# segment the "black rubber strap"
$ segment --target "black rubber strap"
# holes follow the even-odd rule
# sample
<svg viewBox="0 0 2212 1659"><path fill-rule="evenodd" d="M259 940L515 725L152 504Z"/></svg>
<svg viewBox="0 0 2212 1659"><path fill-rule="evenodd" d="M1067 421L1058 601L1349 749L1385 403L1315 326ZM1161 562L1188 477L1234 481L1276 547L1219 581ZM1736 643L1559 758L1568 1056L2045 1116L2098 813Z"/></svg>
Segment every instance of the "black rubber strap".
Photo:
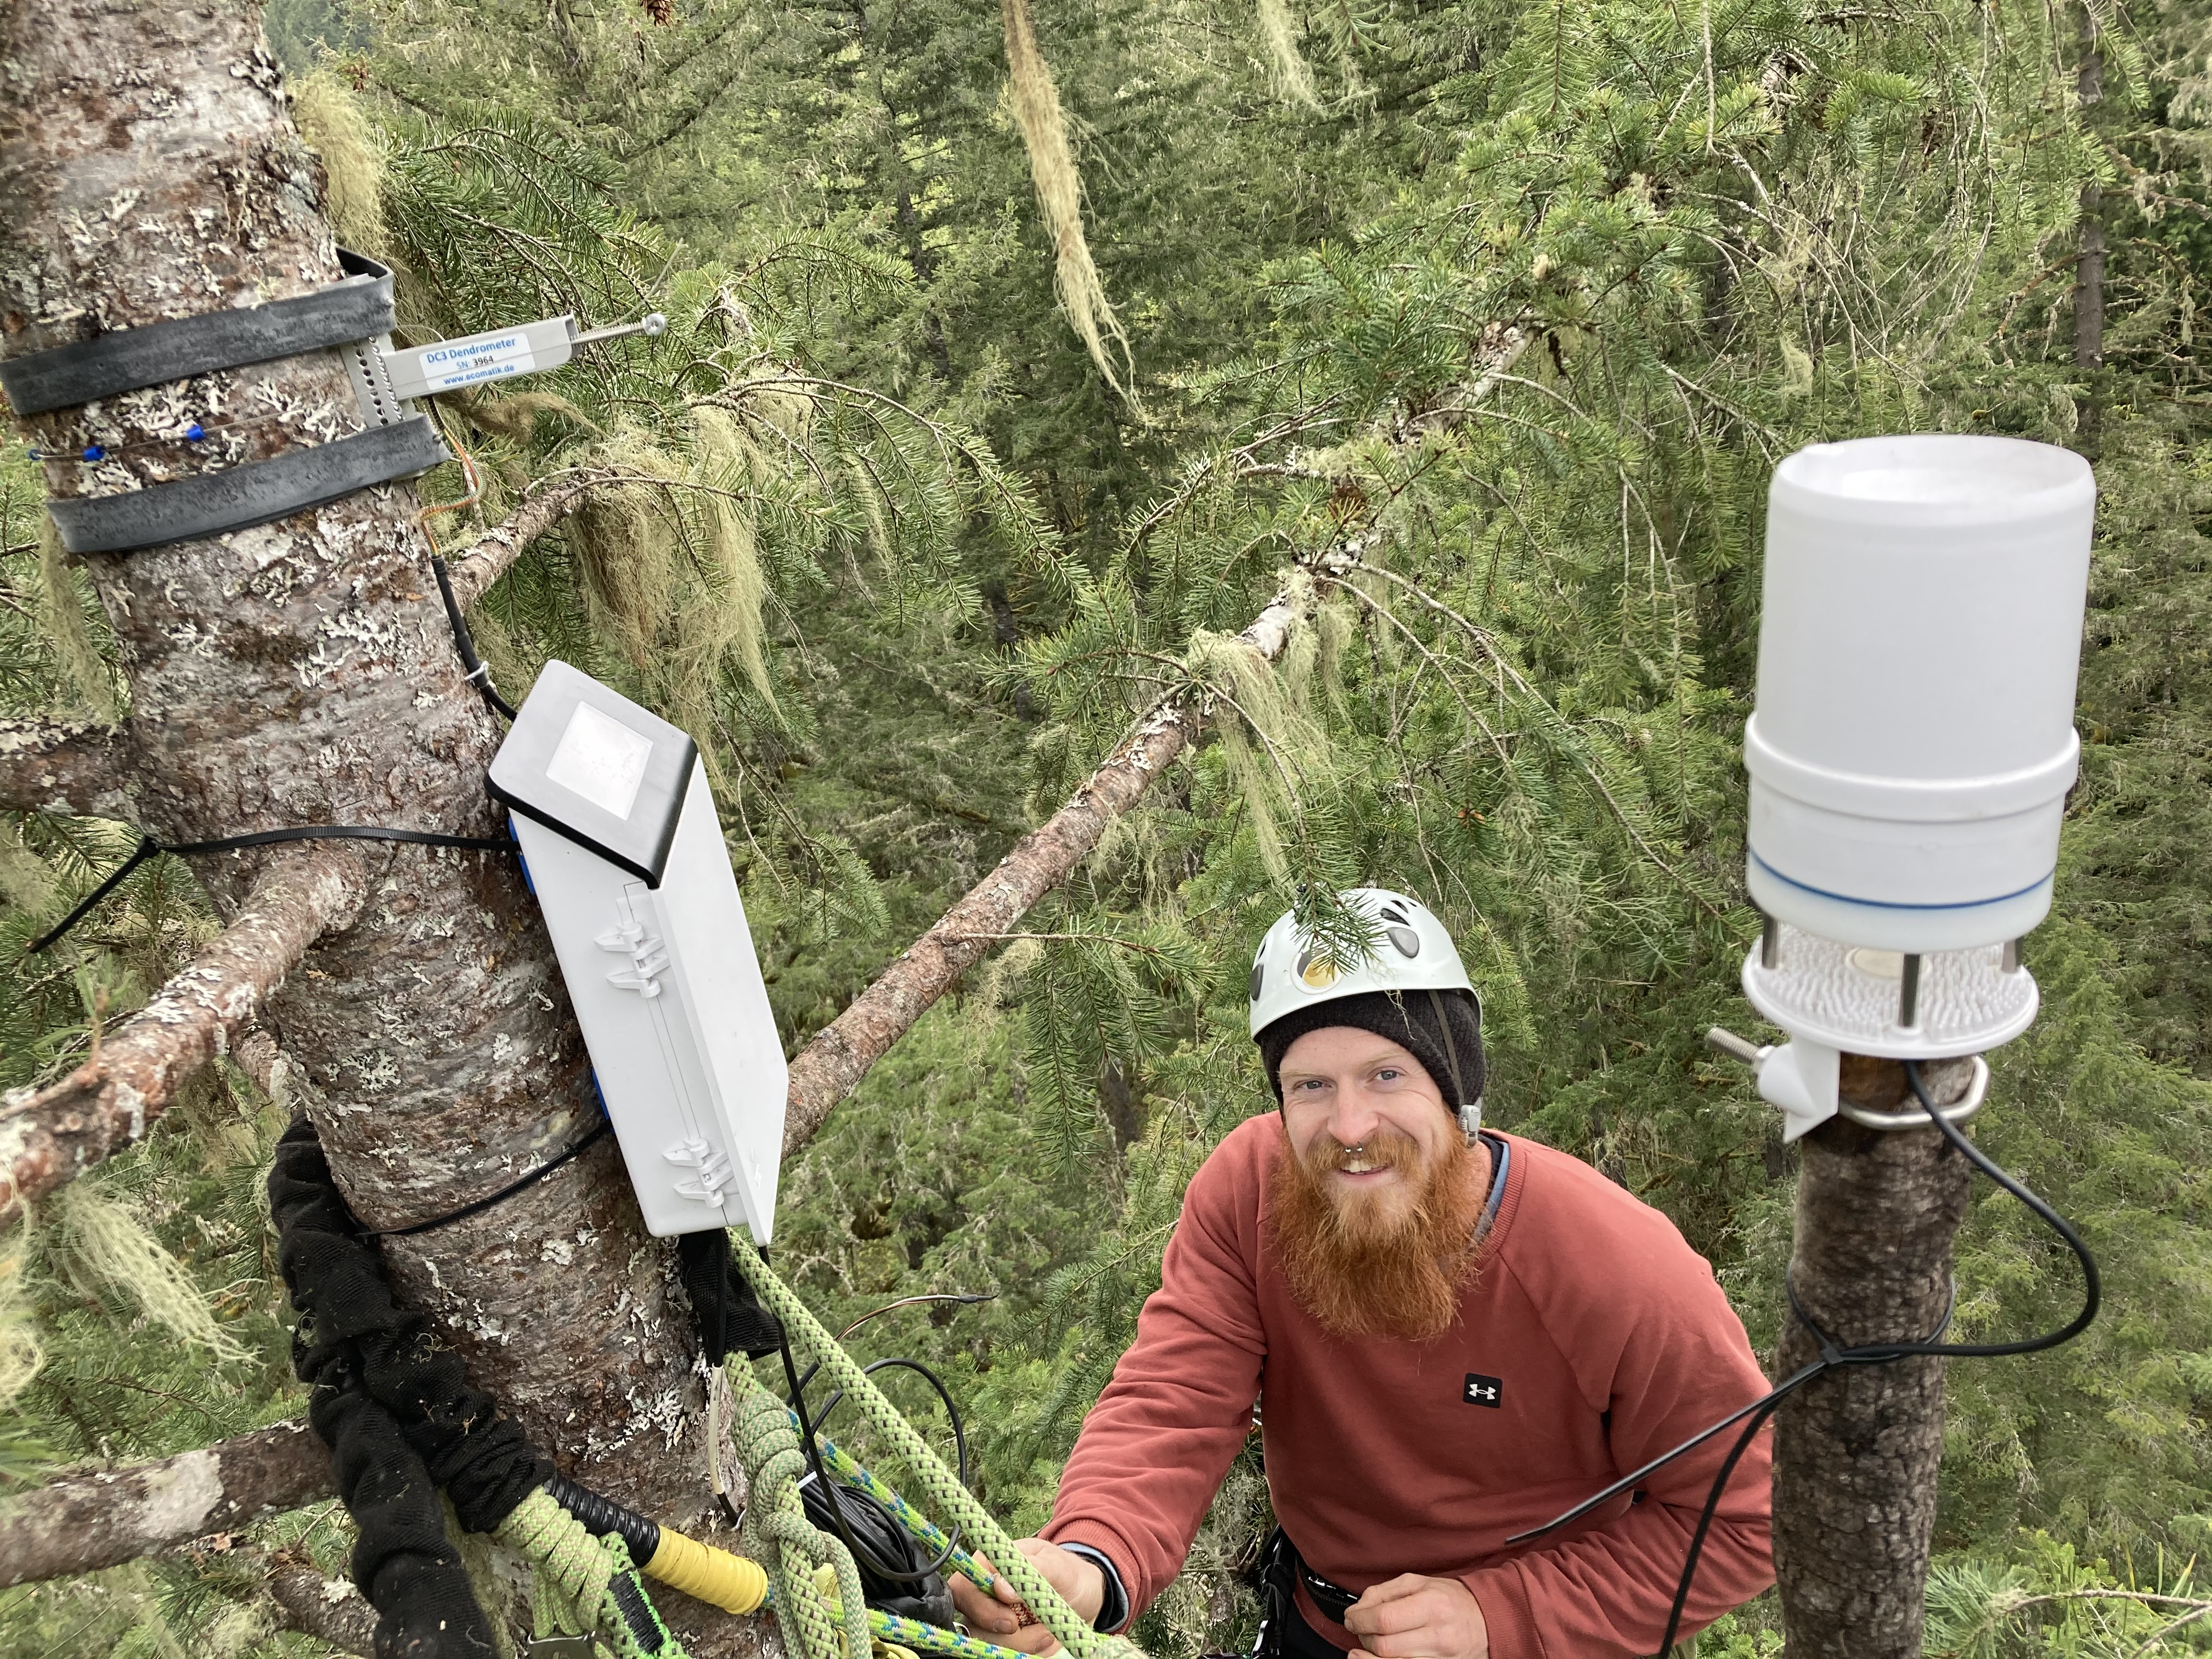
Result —
<svg viewBox="0 0 2212 1659"><path fill-rule="evenodd" d="M417 416L392 425L368 429L333 441L133 491L104 496L50 501L47 507L71 553L118 553L179 541L216 536L273 521L331 502L374 485L419 474L451 459L428 418Z"/></svg>
<svg viewBox="0 0 2212 1659"><path fill-rule="evenodd" d="M379 337L394 327L392 274L386 266L341 248L337 254L347 279L310 294L252 307L237 307L121 330L0 362L0 381L17 416L25 416L85 404L129 391Z"/></svg>
<svg viewBox="0 0 2212 1659"><path fill-rule="evenodd" d="M27 947L27 955L42 951L72 928L145 860L161 852L185 854L233 850L289 842L321 839L357 839L446 847L466 850L514 851L518 844L508 837L476 837L386 827L333 825L290 827L197 842L168 844L146 835L131 854L59 922Z"/></svg>

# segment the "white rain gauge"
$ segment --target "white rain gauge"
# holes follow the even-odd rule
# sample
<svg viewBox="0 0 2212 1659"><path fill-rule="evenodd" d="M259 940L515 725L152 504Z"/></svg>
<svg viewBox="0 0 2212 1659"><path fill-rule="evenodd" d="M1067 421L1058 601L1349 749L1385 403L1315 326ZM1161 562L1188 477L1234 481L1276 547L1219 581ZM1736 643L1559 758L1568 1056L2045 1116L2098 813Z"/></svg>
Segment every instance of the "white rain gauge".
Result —
<svg viewBox="0 0 2212 1659"><path fill-rule="evenodd" d="M2096 490L2089 465L2057 447L2000 437L1915 434L1808 447L1779 465L1770 495L1755 711L1747 726L1748 889L1767 922L1741 973L1746 997L1790 1040L1764 1049L1718 1030L1714 1042L1756 1066L1759 1094L1784 1112L1790 1141L1838 1113L1879 1129L1927 1127L1923 1112L1878 1113L1838 1099L1840 1053L1922 1060L1979 1054L2021 1034L2035 1017L2039 992L2020 961L2016 941L2049 914L2065 796L2077 776L2080 744L2072 721ZM1945 1115L1961 1121L1980 1105L1989 1073L1978 1059L1969 1095Z"/></svg>
<svg viewBox="0 0 2212 1659"><path fill-rule="evenodd" d="M745 1224L760 1246L770 1243L787 1102L787 1070L703 765L690 735L557 659L545 665L489 769L489 792L507 806L648 1231L662 1237Z"/></svg>

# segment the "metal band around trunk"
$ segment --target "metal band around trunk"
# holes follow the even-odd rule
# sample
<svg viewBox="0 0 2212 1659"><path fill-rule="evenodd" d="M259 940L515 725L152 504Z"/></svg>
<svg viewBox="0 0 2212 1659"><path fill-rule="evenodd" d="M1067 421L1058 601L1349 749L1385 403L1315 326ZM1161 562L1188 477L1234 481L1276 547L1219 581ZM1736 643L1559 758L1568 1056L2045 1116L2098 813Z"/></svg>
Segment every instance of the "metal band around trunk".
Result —
<svg viewBox="0 0 2212 1659"><path fill-rule="evenodd" d="M18 417L83 404L129 391L383 336L394 326L392 273L386 266L342 248L337 255L346 279L305 295L110 331L88 339L0 362L0 381Z"/></svg>
<svg viewBox="0 0 2212 1659"><path fill-rule="evenodd" d="M72 553L117 553L173 542L216 536L270 522L336 501L372 485L422 473L451 458L428 417L417 416L390 426L374 428L321 445L292 451L276 457L112 495L50 501L47 505L66 548Z"/></svg>

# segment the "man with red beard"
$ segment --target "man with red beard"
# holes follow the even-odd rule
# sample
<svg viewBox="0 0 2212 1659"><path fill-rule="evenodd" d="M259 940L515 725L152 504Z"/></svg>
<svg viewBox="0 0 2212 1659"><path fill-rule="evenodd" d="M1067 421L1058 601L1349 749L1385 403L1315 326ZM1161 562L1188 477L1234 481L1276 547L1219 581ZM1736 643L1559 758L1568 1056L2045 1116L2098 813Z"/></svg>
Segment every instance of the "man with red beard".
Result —
<svg viewBox="0 0 2212 1659"><path fill-rule="evenodd" d="M1767 1386L1712 1272L1666 1218L1577 1160L1535 1142L1479 1127L1484 1072L1479 1003L1445 929L1419 902L1381 889L1345 894L1376 927L1376 949L1348 969L1307 945L1285 915L1263 940L1253 972L1251 1026L1281 1109L1233 1130L1195 1175L1136 1338L1083 1427L1043 1535L1019 1546L1076 1609L1103 1630L1121 1629L1174 1579L1227 1468L1257 1418L1279 1532L1269 1545L1270 1648L1296 1659L1332 1659L1357 1648L1386 1659L1629 1659L1660 1644L1698 1515L1732 1436L1706 1443L1571 1527L1517 1547L1507 1544L1754 1400ZM1754 1442L1716 1510L1679 1633L1693 1632L1771 1583L1766 1447ZM990 1640L1036 1652L1051 1641L1019 1608L954 1580L963 1617Z"/></svg>

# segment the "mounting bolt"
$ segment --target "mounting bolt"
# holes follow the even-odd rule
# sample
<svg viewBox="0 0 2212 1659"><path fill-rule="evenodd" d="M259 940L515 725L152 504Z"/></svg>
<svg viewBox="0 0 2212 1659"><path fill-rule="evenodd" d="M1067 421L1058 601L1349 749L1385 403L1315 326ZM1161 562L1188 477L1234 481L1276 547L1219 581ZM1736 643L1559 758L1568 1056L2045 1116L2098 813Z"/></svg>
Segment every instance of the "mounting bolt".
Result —
<svg viewBox="0 0 2212 1659"><path fill-rule="evenodd" d="M1780 957L1780 921L1773 915L1763 915L1759 952L1759 963L1762 969L1771 970L1778 967Z"/></svg>
<svg viewBox="0 0 2212 1659"><path fill-rule="evenodd" d="M1917 1027L1922 962L1921 954L1907 952L1903 955L1900 980L1899 1024L1902 1029L1911 1030Z"/></svg>
<svg viewBox="0 0 2212 1659"><path fill-rule="evenodd" d="M1771 1049L1756 1044L1722 1027L1716 1026L1709 1029L1705 1040L1717 1051L1756 1068Z"/></svg>

